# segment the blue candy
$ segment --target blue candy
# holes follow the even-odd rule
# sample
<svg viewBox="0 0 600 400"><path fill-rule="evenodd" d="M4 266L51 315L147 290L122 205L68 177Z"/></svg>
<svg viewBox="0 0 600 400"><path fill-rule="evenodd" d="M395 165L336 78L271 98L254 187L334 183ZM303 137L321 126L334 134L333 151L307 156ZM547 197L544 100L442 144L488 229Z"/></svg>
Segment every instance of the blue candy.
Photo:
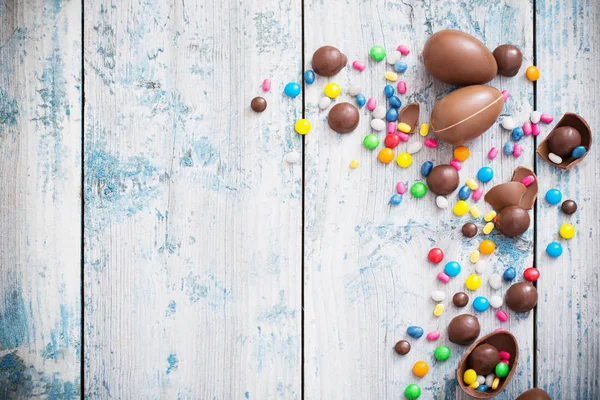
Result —
<svg viewBox="0 0 600 400"><path fill-rule="evenodd" d="M389 122L393 122L398 120L398 110L395 108L391 108L387 111L386 116L386 120Z"/></svg>
<svg viewBox="0 0 600 400"><path fill-rule="evenodd" d="M484 384L479 385L476 389L476 391L485 392L488 390L488 386Z"/></svg>
<svg viewBox="0 0 600 400"><path fill-rule="evenodd" d="M394 205L398 205L402 202L403 198L403 196L399 194L394 194L390 199L390 204Z"/></svg>
<svg viewBox="0 0 600 400"><path fill-rule="evenodd" d="M299 84L295 82L290 82L285 86L284 90L284 93L290 97L294 98L298 96L301 92L301 88Z"/></svg>
<svg viewBox="0 0 600 400"><path fill-rule="evenodd" d="M586 148L583 146L577 146L572 152L572 157L576 159L584 156L586 152Z"/></svg>
<svg viewBox="0 0 600 400"><path fill-rule="evenodd" d="M489 302L487 298L482 296L477 296L473 301L473 307L476 311L481 312L486 311L489 307Z"/></svg>
<svg viewBox="0 0 600 400"><path fill-rule="evenodd" d="M517 141L521 140L524 135L524 132L522 128L520 127L516 127L512 130L511 134L511 138L515 141Z"/></svg>
<svg viewBox="0 0 600 400"><path fill-rule="evenodd" d="M306 70L304 74L304 79L306 83L310 85L310 84L314 83L315 79L315 73L311 70Z"/></svg>
<svg viewBox="0 0 600 400"><path fill-rule="evenodd" d="M563 253L563 249L560 243L556 242L552 242L547 245L546 251L549 256L555 258L559 257Z"/></svg>
<svg viewBox="0 0 600 400"><path fill-rule="evenodd" d="M394 90L393 86L389 85L386 85L384 89L384 92L385 96L389 98L394 95Z"/></svg>
<svg viewBox="0 0 600 400"><path fill-rule="evenodd" d="M403 73L407 70L408 66L405 62L401 61L399 61L394 64L394 70L399 73Z"/></svg>
<svg viewBox="0 0 600 400"><path fill-rule="evenodd" d="M407 334L412 337L415 338L419 338L423 335L424 331L423 328L422 328L418 326L409 326L407 329Z"/></svg>
<svg viewBox="0 0 600 400"><path fill-rule="evenodd" d="M484 167L480 168L477 174L478 179L482 182L488 182L493 179L494 174L494 170L493 172L492 168L485 166L487 167Z"/></svg>
<svg viewBox="0 0 600 400"><path fill-rule="evenodd" d="M504 154L508 155L512 155L514 150L514 144L511 142L506 142L503 147L503 150Z"/></svg>
<svg viewBox="0 0 600 400"><path fill-rule="evenodd" d="M549 190L546 193L545 198L548 203L553 205L557 204L561 201L562 197L562 193L557 189L554 188Z"/></svg>
<svg viewBox="0 0 600 400"><path fill-rule="evenodd" d="M401 100L396 96L391 96L389 99L389 103L390 107L395 108L400 108L402 104Z"/></svg>
<svg viewBox="0 0 600 400"><path fill-rule="evenodd" d="M356 97L356 101L359 107L363 107L366 104L367 100L365 96L361 94L358 94Z"/></svg>
<svg viewBox="0 0 600 400"><path fill-rule="evenodd" d="M455 261L449 261L445 266L444 271L448 276L453 277L457 276L461 271L461 267L459 263Z"/></svg>
<svg viewBox="0 0 600 400"><path fill-rule="evenodd" d="M433 167L433 162L431 161L427 161L423 163L421 167L421 174L425 177L427 177L430 173Z"/></svg>
<svg viewBox="0 0 600 400"><path fill-rule="evenodd" d="M509 282L515 279L516 275L516 269L512 267L510 267L506 269L503 274L503 278L504 280Z"/></svg>
<svg viewBox="0 0 600 400"><path fill-rule="evenodd" d="M462 200L467 200L470 196L471 194L471 190L468 186L464 185L459 191L458 193L458 197Z"/></svg>

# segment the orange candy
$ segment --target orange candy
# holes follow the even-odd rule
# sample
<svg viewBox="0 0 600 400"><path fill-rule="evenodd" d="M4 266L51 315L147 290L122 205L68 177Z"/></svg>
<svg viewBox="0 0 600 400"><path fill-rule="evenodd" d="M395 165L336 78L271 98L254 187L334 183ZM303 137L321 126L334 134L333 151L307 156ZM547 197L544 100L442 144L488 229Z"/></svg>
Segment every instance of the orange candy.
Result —
<svg viewBox="0 0 600 400"><path fill-rule="evenodd" d="M496 247L495 243L491 240L483 240L480 244L479 249L481 253L487 255L491 254L495 251Z"/></svg>
<svg viewBox="0 0 600 400"><path fill-rule="evenodd" d="M423 377L427 374L429 369L428 364L424 361L417 361L413 366L413 373L418 377Z"/></svg>
<svg viewBox="0 0 600 400"><path fill-rule="evenodd" d="M381 149L378 154L378 158L380 162L387 164L391 163L394 159L394 153L392 149L386 147Z"/></svg>
<svg viewBox="0 0 600 400"><path fill-rule="evenodd" d="M470 149L464 146L460 146L454 149L454 158L460 161L464 161L469 157L470 153Z"/></svg>
<svg viewBox="0 0 600 400"><path fill-rule="evenodd" d="M526 71L526 75L529 80L532 81L536 81L538 80L540 76L540 72L538 68L535 66L529 66Z"/></svg>

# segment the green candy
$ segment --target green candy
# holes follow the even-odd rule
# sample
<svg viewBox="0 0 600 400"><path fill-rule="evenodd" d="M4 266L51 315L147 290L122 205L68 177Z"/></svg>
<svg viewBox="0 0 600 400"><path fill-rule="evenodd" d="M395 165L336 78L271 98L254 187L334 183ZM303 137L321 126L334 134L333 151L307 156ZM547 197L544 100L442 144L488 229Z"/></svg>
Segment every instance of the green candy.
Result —
<svg viewBox="0 0 600 400"><path fill-rule="evenodd" d="M502 362L501 362L496 365L495 370L496 376L500 378L504 378L508 375L509 371L509 366L506 364Z"/></svg>
<svg viewBox="0 0 600 400"><path fill-rule="evenodd" d="M416 198L420 198L424 196L427 192L427 188L425 184L421 182L415 182L411 187L410 191L412 195Z"/></svg>
<svg viewBox="0 0 600 400"><path fill-rule="evenodd" d="M378 136L374 134L369 134L364 137L363 142L364 146L368 149L374 149L380 144L380 140Z"/></svg>
<svg viewBox="0 0 600 400"><path fill-rule="evenodd" d="M370 55L373 60L378 61L382 61L385 57L386 56L386 52L384 48L380 46L373 46L370 51Z"/></svg>
<svg viewBox="0 0 600 400"><path fill-rule="evenodd" d="M448 359L450 357L451 353L450 348L446 346L438 346L435 350L434 355L436 359L440 361L444 361Z"/></svg>
<svg viewBox="0 0 600 400"><path fill-rule="evenodd" d="M420 397L421 393L421 389L418 385L414 384L409 384L406 388L404 393L407 399L416 399Z"/></svg>

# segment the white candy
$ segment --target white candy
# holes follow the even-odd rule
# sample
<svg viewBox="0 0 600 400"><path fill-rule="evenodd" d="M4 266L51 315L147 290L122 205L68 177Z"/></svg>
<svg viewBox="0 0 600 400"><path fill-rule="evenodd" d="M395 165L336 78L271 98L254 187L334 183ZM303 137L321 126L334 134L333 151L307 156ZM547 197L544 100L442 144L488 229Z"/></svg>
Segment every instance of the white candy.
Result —
<svg viewBox="0 0 600 400"><path fill-rule="evenodd" d="M380 105L375 108L372 113L373 118L380 119L381 119L385 118L386 114L386 109L385 107Z"/></svg>
<svg viewBox="0 0 600 400"><path fill-rule="evenodd" d="M320 99L318 105L321 110L323 110L327 109L330 105L331 104L331 100L330 98L325 96Z"/></svg>
<svg viewBox="0 0 600 400"><path fill-rule="evenodd" d="M290 152L285 155L284 158L285 161L290 164L294 164L298 162L300 159L300 154L296 152Z"/></svg>
<svg viewBox="0 0 600 400"><path fill-rule="evenodd" d="M444 209L448 207L449 205L449 203L445 196L437 196L436 199L436 204L440 209Z"/></svg>
<svg viewBox="0 0 600 400"><path fill-rule="evenodd" d="M436 290L431 293L431 297L434 301L439 302L443 301L445 298L445 293L442 291Z"/></svg>
<svg viewBox="0 0 600 400"><path fill-rule="evenodd" d="M500 308L503 304L503 298L497 295L493 295L492 297L491 295L489 302L492 307L496 309Z"/></svg>
<svg viewBox="0 0 600 400"><path fill-rule="evenodd" d="M402 54L398 51L396 50L389 53L386 58L386 62L391 65L393 65L399 61L401 60Z"/></svg>
<svg viewBox="0 0 600 400"><path fill-rule="evenodd" d="M485 383L486 379L487 378L482 375L477 375L476 379L477 381L480 385Z"/></svg>
<svg viewBox="0 0 600 400"><path fill-rule="evenodd" d="M550 152L548 155L549 160L556 164L561 164L563 160L562 159L561 157L555 154Z"/></svg>
<svg viewBox="0 0 600 400"><path fill-rule="evenodd" d="M497 290L501 288L502 286L502 278L499 273L494 273L489 277L488 282L489 284L492 289Z"/></svg>
<svg viewBox="0 0 600 400"><path fill-rule="evenodd" d="M506 117L502 119L501 124L502 128L503 128L506 130L512 131L516 126L516 124L512 117Z"/></svg>
<svg viewBox="0 0 600 400"><path fill-rule="evenodd" d="M480 259L476 265L475 264L475 269L478 274L482 274L486 271L487 267L486 262Z"/></svg>
<svg viewBox="0 0 600 400"><path fill-rule="evenodd" d="M488 375L485 378L485 382L486 386L491 387L496 376L493 373Z"/></svg>
<svg viewBox="0 0 600 400"><path fill-rule="evenodd" d="M373 119L370 124L372 129L376 131L382 131L386 129L386 122L381 119Z"/></svg>
<svg viewBox="0 0 600 400"><path fill-rule="evenodd" d="M541 112L537 111L532 111L530 115L530 119L531 123L535 123L536 124L540 122L541 114Z"/></svg>
<svg viewBox="0 0 600 400"><path fill-rule="evenodd" d="M407 146L407 150L406 151L410 154L414 154L420 151L422 147L422 143L418 141L413 141Z"/></svg>
<svg viewBox="0 0 600 400"><path fill-rule="evenodd" d="M350 96L354 97L361 93L361 89L360 86L356 85L350 85L347 90L347 92Z"/></svg>

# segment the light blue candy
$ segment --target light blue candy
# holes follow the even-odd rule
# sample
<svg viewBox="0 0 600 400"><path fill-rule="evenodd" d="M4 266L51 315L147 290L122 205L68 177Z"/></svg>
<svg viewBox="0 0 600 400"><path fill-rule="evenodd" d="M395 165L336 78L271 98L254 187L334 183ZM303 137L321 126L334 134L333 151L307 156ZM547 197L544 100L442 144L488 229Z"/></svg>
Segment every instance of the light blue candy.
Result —
<svg viewBox="0 0 600 400"><path fill-rule="evenodd" d="M358 94L356 97L356 101L359 107L363 107L366 104L367 100L365 96L361 94Z"/></svg>
<svg viewBox="0 0 600 400"><path fill-rule="evenodd" d="M288 96L294 98L298 96L301 92L301 88L299 84L295 82L290 82L285 86L284 91L284 93Z"/></svg>
<svg viewBox="0 0 600 400"><path fill-rule="evenodd" d="M509 282L515 279L516 275L516 269L512 267L510 267L506 269L503 274L503 278L504 280Z"/></svg>
<svg viewBox="0 0 600 400"><path fill-rule="evenodd" d="M476 311L481 312L486 311L489 307L489 302L487 298L482 296L477 296L473 301L473 307Z"/></svg>
<svg viewBox="0 0 600 400"><path fill-rule="evenodd" d="M389 103L390 107L395 108L400 108L402 104L401 100L396 96L391 96L389 99Z"/></svg>
<svg viewBox="0 0 600 400"><path fill-rule="evenodd" d="M430 173L433 167L433 162L431 161L427 161L423 163L421 167L421 174L425 177L427 177Z"/></svg>
<svg viewBox="0 0 600 400"><path fill-rule="evenodd" d="M514 150L514 144L511 142L506 142L503 147L503 151L505 155L512 155Z"/></svg>
<svg viewBox="0 0 600 400"><path fill-rule="evenodd" d="M462 186L458 193L458 197L462 200L466 200L470 197L471 193L471 189L468 186L464 185L465 186Z"/></svg>
<svg viewBox="0 0 600 400"><path fill-rule="evenodd" d="M494 171L489 167L485 166L485 167L480 168L477 174L478 179L482 182L488 182L493 179L494 173Z"/></svg>
<svg viewBox="0 0 600 400"><path fill-rule="evenodd" d="M521 140L524 135L524 131L523 131L522 127L516 127L512 130L511 135L512 140L517 141Z"/></svg>
<svg viewBox="0 0 600 400"><path fill-rule="evenodd" d="M488 386L484 384L479 385L476 389L476 391L485 392L488 390Z"/></svg>
<svg viewBox="0 0 600 400"><path fill-rule="evenodd" d="M390 204L394 205L398 205L402 202L403 198L403 196L399 194L394 194L390 199Z"/></svg>
<svg viewBox="0 0 600 400"><path fill-rule="evenodd" d="M386 116L386 120L389 122L393 122L398 120L398 110L395 108L391 108L387 111Z"/></svg>
<svg viewBox="0 0 600 400"><path fill-rule="evenodd" d="M448 276L453 277L457 276L461 271L461 267L459 263L455 261L449 261L445 266L444 271Z"/></svg>
<svg viewBox="0 0 600 400"><path fill-rule="evenodd" d="M563 253L563 249L560 243L553 241L547 245L546 251L549 256L555 258L559 257Z"/></svg>
<svg viewBox="0 0 600 400"><path fill-rule="evenodd" d="M577 146L572 152L572 157L576 159L580 158L584 156L586 152L586 148L583 146Z"/></svg>
<svg viewBox="0 0 600 400"><path fill-rule="evenodd" d="M559 189L554 188L547 191L545 197L547 202L550 204L554 205L559 203L562 199L562 194Z"/></svg>
<svg viewBox="0 0 600 400"><path fill-rule="evenodd" d="M412 337L415 338L419 338L423 335L424 331L423 328L422 328L418 326L409 326L407 329L407 334Z"/></svg>
<svg viewBox="0 0 600 400"><path fill-rule="evenodd" d="M394 70L399 73L403 73L407 70L408 66L405 62L401 61L398 61L398 62L394 64Z"/></svg>
<svg viewBox="0 0 600 400"><path fill-rule="evenodd" d="M394 90L393 86L390 85L386 85L384 89L384 93L387 98L389 98L394 95Z"/></svg>
<svg viewBox="0 0 600 400"><path fill-rule="evenodd" d="M311 70L306 70L304 74L304 79L306 83L310 85L310 84L314 83L315 79L315 73Z"/></svg>

